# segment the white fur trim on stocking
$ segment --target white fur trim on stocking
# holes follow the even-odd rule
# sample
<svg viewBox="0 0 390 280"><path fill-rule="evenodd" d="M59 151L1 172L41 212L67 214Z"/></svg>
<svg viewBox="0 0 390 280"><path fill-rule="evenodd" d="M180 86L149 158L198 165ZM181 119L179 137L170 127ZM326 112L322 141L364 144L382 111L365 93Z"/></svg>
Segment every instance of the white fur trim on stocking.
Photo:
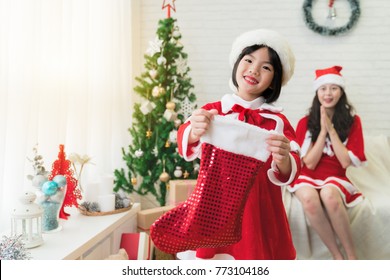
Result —
<svg viewBox="0 0 390 280"><path fill-rule="evenodd" d="M208 143L220 148L226 151L254 158L264 162L269 158L270 154L267 148L268 146L266 140L270 134L276 134L276 131L263 129L243 122L217 115L212 120L206 134L202 136L200 141Z"/></svg>

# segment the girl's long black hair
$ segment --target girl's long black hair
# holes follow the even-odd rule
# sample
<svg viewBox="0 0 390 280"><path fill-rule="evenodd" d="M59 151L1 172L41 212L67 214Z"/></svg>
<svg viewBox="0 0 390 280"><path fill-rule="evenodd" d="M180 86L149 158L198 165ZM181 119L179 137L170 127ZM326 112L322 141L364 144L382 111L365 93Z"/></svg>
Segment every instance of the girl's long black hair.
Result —
<svg viewBox="0 0 390 280"><path fill-rule="evenodd" d="M353 106L349 103L345 92L343 88L341 88L342 94L338 102L335 107L335 111L331 121L332 121L334 127L338 134L341 141L344 142L347 138L349 134L352 125L354 121L354 110ZM309 108L308 121L308 129L312 135L312 142L314 143L317 139L321 129L321 117L320 108L321 104L316 93L312 103L310 110Z"/></svg>

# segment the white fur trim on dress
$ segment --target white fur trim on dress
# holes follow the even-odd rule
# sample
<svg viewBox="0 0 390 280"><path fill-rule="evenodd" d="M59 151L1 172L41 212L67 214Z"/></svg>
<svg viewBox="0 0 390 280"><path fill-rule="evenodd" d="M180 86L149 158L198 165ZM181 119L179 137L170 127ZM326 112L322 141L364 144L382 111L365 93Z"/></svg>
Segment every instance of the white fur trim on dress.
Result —
<svg viewBox="0 0 390 280"><path fill-rule="evenodd" d="M226 114L230 111L235 104L237 104L243 106L244 108L248 108L254 110L258 109L261 110L266 110L270 111L274 113L280 113L284 110L282 109L284 108L276 106L273 104L265 103L265 99L261 96L251 101L247 101L243 99L236 94L227 94L222 97L221 102L222 111L225 115Z"/></svg>
<svg viewBox="0 0 390 280"><path fill-rule="evenodd" d="M294 141L290 141L290 147L291 151L295 152L299 154L301 153L301 149L298 143Z"/></svg>
<svg viewBox="0 0 390 280"><path fill-rule="evenodd" d="M358 193L359 191L356 187L349 182L346 181L336 177L329 177L324 180L310 178L310 177L302 175L298 177L307 181L294 185L293 187L290 185L287 186L287 190L291 192L295 192L296 191L302 187L306 186L310 186L316 189L320 189L326 185L327 186L331 186L337 189L343 199L344 203L347 207L352 207L363 201L364 197L360 196L355 199L349 203L346 202L346 198L345 195L338 186L334 184L329 182L333 180L337 182L341 185L352 195Z"/></svg>
<svg viewBox="0 0 390 280"><path fill-rule="evenodd" d="M301 158L303 158L307 153L309 149L311 142L312 136L310 132L311 131L307 131L305 135L305 138L301 148ZM361 161L352 151L348 150L348 154L351 160L353 166L357 167L364 166L368 163L365 161ZM323 152L324 153L330 156L334 156L334 153L331 146L331 141L327 137L326 140L324 147ZM343 143L345 147L348 141L348 137Z"/></svg>
<svg viewBox="0 0 390 280"><path fill-rule="evenodd" d="M366 166L367 162L365 161L361 161L352 151L348 151L348 154L351 160L353 166L358 167L362 166Z"/></svg>
<svg viewBox="0 0 390 280"><path fill-rule="evenodd" d="M296 190L304 185L308 185L308 184L317 189L321 189L322 187L326 185L330 185L329 181L335 181L339 183L341 185L352 195L353 195L359 192L359 191L354 185L347 181L341 179L337 177L333 177L333 176L329 177L324 180L318 179L314 179L310 177L304 175L300 175L299 178L307 181L294 185L294 189L293 187L292 190Z"/></svg>
<svg viewBox="0 0 390 280"><path fill-rule="evenodd" d="M201 144L199 141L199 144L197 146L193 147L190 155L188 156L187 157L188 149L188 143L189 135L192 129L191 124L188 126L187 126L183 133L182 144L182 151L184 160L188 161L192 161L199 157L201 153Z"/></svg>
<svg viewBox="0 0 390 280"><path fill-rule="evenodd" d="M202 136L200 141L208 143L220 148L226 151L254 158L264 162L269 158L270 154L267 148L268 146L266 140L270 134L276 134L276 130L266 130L253 125L248 124L244 122L216 115L211 122L209 128L206 133Z"/></svg>
<svg viewBox="0 0 390 280"><path fill-rule="evenodd" d="M290 185L294 179L296 175L297 171L297 166L296 162L294 158L291 154L289 154L292 167L291 173L289 178L286 182L282 182L279 180L277 178L275 174L275 173L279 173L279 171L274 161L272 161L271 167L267 172L268 177L271 182L275 185L279 186L283 186Z"/></svg>

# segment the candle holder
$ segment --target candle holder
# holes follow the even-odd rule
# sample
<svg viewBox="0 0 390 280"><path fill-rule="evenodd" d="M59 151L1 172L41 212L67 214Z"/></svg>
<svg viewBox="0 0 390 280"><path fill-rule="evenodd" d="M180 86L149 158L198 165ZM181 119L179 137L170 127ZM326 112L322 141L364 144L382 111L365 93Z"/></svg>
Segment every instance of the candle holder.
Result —
<svg viewBox="0 0 390 280"><path fill-rule="evenodd" d="M25 243L25 248L31 248L36 247L44 243L42 236L42 220L43 210L39 204L33 203L37 196L31 192L26 192L19 198L19 202L13 210L12 214L11 227L11 235L16 236L21 236L21 240Z"/></svg>

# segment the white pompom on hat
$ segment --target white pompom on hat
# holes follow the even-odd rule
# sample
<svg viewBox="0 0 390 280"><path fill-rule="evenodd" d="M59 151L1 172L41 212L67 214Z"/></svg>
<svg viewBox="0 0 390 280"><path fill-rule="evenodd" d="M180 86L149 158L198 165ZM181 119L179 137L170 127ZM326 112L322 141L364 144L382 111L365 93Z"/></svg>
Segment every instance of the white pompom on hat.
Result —
<svg viewBox="0 0 390 280"><path fill-rule="evenodd" d="M317 91L322 85L329 84L335 84L343 88L344 90L345 86L345 81L340 72L343 68L340 66L331 66L333 67L323 69L319 69L315 71L316 75L316 77L313 83L313 87L314 91Z"/></svg>
<svg viewBox="0 0 390 280"><path fill-rule="evenodd" d="M278 55L280 59L282 66L283 70L282 85L286 85L294 73L295 61L295 57L292 51L288 42L278 33L272 30L264 29L258 29L246 32L237 37L233 43L229 58L230 66L231 64L232 69L238 58L244 49L251 46L256 45L264 45L269 47L273 49Z"/></svg>

